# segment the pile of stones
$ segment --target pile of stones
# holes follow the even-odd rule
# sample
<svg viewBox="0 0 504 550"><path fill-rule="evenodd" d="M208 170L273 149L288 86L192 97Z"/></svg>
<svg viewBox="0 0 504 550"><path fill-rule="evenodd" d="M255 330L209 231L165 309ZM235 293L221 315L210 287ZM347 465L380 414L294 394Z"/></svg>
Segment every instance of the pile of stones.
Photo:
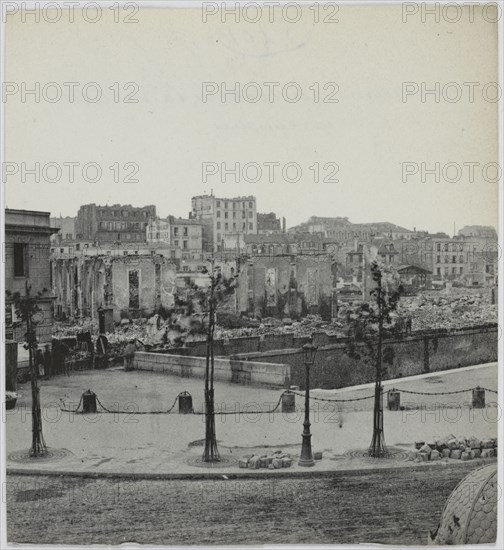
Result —
<svg viewBox="0 0 504 550"><path fill-rule="evenodd" d="M408 458L416 462L433 461L443 459L469 460L479 458L491 458L497 456L497 438L481 440L473 436L469 437L470 438L450 436L430 442L420 441L415 442L415 450L411 451Z"/></svg>
<svg viewBox="0 0 504 550"><path fill-rule="evenodd" d="M258 469L264 468L271 469L275 469L288 468L292 466L294 460L290 454L277 450L271 455L245 455L239 462L239 468ZM313 454L314 460L322 460L322 452L316 452Z"/></svg>

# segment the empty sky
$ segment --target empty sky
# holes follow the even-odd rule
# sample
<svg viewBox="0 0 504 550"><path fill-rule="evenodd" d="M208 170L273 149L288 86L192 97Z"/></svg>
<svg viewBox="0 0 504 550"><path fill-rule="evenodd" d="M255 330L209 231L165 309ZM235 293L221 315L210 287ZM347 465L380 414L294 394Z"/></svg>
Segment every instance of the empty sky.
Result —
<svg viewBox="0 0 504 550"><path fill-rule="evenodd" d="M219 196L257 195L259 212L276 211L291 226L313 216L347 216L354 222L389 221L407 227L452 232L454 224L498 224L497 188L492 167L483 172L483 165L498 162L497 104L491 101L496 89L485 84L497 81L497 28L477 8L471 17L465 7L458 23L412 15L405 18L400 6L340 7L338 14L320 10L318 24L315 11L306 9L295 24L296 12L274 12L272 24L265 7L255 23L209 14L204 23L200 9L143 9L135 14L104 9L96 23L87 22L76 9L73 24L65 11L57 24L9 15L6 28L6 81L11 83L5 105L6 154L7 170L5 196L8 207L50 211L54 215L75 215L80 203L156 204L159 215L187 216L191 196L212 191ZM260 180L252 163L246 173L221 175L221 162L230 168L256 162L262 169ZM245 89L250 100L220 95L222 89L253 82ZM96 173L91 166L86 179L81 168L92 161L103 171L98 181L91 182ZM433 95L421 97L422 86L433 89L438 82L441 92L439 103ZM202 179L203 162L216 163L219 172ZM422 165L430 170L440 162L440 182L427 173L422 181ZM39 103L33 95L22 96L23 86L33 89L40 85ZM214 94L202 100L202 83ZM404 163L414 172L403 182ZM406 81L412 94L403 100L403 88ZM330 181L314 181L317 162L320 180L329 175ZM22 174L24 169L40 171L38 184L33 173ZM68 163L76 163L73 183ZM248 12L245 17L256 20L258 13ZM337 23L322 22L323 18L338 19ZM282 174L287 162L295 164ZM275 175L270 183L268 165ZM98 89L103 97L93 102ZM263 96L254 102L259 89Z"/></svg>

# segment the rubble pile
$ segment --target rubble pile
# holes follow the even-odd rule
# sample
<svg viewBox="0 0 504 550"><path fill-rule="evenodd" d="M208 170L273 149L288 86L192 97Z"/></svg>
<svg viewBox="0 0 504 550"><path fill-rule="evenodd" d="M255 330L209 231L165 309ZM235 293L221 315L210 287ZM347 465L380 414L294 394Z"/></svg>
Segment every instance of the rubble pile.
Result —
<svg viewBox="0 0 504 550"><path fill-rule="evenodd" d="M490 303L490 289L453 288L448 291L425 291L415 296L402 297L399 304L396 317L404 319L412 318L411 327L413 331L421 330L452 329L497 322L497 306ZM166 320L156 314L149 318L123 319L116 326L114 332L105 334L111 346L121 348L133 339L150 348L170 348L183 346L184 342L197 341L204 341L206 337L204 330L195 330L196 325L205 326L201 315L175 315ZM324 321L320 315L309 315L299 320L271 318L264 318L260 321L248 319L246 324L255 326L244 326L237 328L226 328L216 325L214 339L227 339L243 337L259 337L265 335L291 334L296 337L307 337L316 332L322 332L339 337L345 337L346 316L356 306L351 303L340 303L337 320L330 322ZM73 337L82 332L89 332L94 335L98 336L98 321L87 318L75 324L56 322L54 336L58 338Z"/></svg>
<svg viewBox="0 0 504 550"><path fill-rule="evenodd" d="M415 449L409 453L409 460L419 463L419 462L434 461L442 459L470 460L480 458L492 458L497 456L497 438L481 440L473 436L468 438L449 435L447 437L428 442L422 441L415 442Z"/></svg>
<svg viewBox="0 0 504 550"><path fill-rule="evenodd" d="M271 455L246 455L241 459L239 461L239 468L258 469L264 468L265 469L277 469L292 467L293 459L289 453L284 453L283 451L277 450ZM314 452L314 460L322 460L322 452Z"/></svg>
<svg viewBox="0 0 504 550"><path fill-rule="evenodd" d="M497 306L491 304L489 292L481 291L469 293L469 289L452 289L451 293L428 292L412 297L404 297L399 301L398 313L403 316L408 316L412 318L412 329L415 330L460 328L468 326L497 322Z"/></svg>
<svg viewBox="0 0 504 550"><path fill-rule="evenodd" d="M258 327L251 327L235 329L224 329L216 326L215 335L217 339L253 336L260 336L268 334L292 334L296 337L306 337L311 335L315 332L325 332L330 335L345 335L341 329L343 325L337 322L330 323L323 321L320 315L309 315L298 321L294 321L288 318L282 320L275 318L264 318Z"/></svg>

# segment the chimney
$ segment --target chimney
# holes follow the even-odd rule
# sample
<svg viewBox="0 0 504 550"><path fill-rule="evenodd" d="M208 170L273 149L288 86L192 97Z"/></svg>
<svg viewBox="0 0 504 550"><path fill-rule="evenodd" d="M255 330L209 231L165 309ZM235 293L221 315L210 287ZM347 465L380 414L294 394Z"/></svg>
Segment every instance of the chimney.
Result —
<svg viewBox="0 0 504 550"><path fill-rule="evenodd" d="M286 219L284 216L282 219L282 232L285 233L286 231Z"/></svg>

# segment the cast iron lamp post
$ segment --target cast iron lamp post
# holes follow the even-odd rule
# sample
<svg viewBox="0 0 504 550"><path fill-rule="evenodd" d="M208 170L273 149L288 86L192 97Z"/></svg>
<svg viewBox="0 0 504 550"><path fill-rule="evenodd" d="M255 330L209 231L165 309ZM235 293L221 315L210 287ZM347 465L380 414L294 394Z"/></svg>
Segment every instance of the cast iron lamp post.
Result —
<svg viewBox="0 0 504 550"><path fill-rule="evenodd" d="M301 456L298 465L304 467L309 467L314 466L314 462L311 445L311 439L309 413L309 401L310 379L310 367L313 365L317 348L313 343L313 339L311 337L309 342L303 346L303 353L306 376L305 383L305 417L303 425L302 442Z"/></svg>

